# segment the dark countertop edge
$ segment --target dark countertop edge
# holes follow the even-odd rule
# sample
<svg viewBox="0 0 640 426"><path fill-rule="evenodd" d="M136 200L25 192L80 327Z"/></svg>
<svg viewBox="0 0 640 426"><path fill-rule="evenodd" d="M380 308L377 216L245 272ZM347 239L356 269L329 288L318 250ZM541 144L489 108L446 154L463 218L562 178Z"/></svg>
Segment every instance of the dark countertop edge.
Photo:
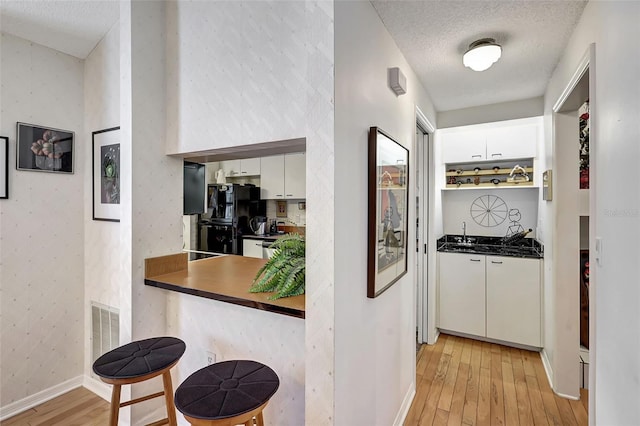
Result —
<svg viewBox="0 0 640 426"><path fill-rule="evenodd" d="M243 239L260 240L267 240L274 241L283 236L287 234L282 234L261 235L253 235L249 234L245 235L242 236Z"/></svg>
<svg viewBox="0 0 640 426"><path fill-rule="evenodd" d="M208 292L201 290L179 286L162 282L156 281L152 279L144 279L145 285L151 286L177 292L196 296L247 307L260 310L281 314L298 318L305 319L305 312L297 309L283 307L275 305L244 299L238 298L231 296Z"/></svg>
<svg viewBox="0 0 640 426"><path fill-rule="evenodd" d="M509 254L491 253L485 252L465 251L445 250L447 249L438 248L437 251L444 253L462 254L483 255L487 256L508 257L522 258L537 259L539 260L544 259L544 255L519 255Z"/></svg>

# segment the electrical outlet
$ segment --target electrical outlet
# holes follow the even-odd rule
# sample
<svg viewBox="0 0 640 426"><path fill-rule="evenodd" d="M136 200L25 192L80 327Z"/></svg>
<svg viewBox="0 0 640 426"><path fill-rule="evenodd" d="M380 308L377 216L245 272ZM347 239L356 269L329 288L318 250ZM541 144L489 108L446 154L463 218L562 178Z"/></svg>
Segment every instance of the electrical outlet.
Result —
<svg viewBox="0 0 640 426"><path fill-rule="evenodd" d="M206 353L207 365L210 365L216 363L216 354L210 351L207 351Z"/></svg>

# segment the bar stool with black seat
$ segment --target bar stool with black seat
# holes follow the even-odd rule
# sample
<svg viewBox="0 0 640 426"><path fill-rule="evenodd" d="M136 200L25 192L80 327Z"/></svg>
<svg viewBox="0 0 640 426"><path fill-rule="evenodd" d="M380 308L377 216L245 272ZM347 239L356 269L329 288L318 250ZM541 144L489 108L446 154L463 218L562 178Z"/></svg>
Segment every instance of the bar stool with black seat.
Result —
<svg viewBox="0 0 640 426"><path fill-rule="evenodd" d="M240 424L247 426L253 426L254 417L258 426L264 426L263 411L270 399L275 393L279 386L279 379L277 375L271 368L256 361L242 360L232 360L209 365L199 370L188 377L176 390L175 399L176 408L182 413L187 421L193 426L232 426Z"/></svg>
<svg viewBox="0 0 640 426"><path fill-rule="evenodd" d="M93 365L93 371L100 377L102 381L113 385L110 412L110 426L117 426L120 408L164 395L168 417L151 425L168 424L172 426L177 426L170 370L179 360L185 351L186 345L182 340L172 337L156 337L130 343L112 350L99 357ZM120 403L121 386L141 382L162 375L164 390L159 392L124 402Z"/></svg>

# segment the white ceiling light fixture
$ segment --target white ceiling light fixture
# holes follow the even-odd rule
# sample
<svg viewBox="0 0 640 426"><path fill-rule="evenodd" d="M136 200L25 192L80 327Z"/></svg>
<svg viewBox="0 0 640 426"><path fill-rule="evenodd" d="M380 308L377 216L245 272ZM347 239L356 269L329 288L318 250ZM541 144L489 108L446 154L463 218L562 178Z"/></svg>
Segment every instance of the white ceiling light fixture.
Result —
<svg viewBox="0 0 640 426"><path fill-rule="evenodd" d="M496 43L495 39L491 38L484 38L475 41L469 45L469 48L463 56L463 62L464 66L470 68L475 71L484 71L491 67L501 56L501 46Z"/></svg>

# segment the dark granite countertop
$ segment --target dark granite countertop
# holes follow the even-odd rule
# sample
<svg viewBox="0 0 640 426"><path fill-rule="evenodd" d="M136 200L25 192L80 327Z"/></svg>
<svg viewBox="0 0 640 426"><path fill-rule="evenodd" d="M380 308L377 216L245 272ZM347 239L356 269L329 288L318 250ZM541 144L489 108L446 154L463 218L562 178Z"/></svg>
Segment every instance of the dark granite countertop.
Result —
<svg viewBox="0 0 640 426"><path fill-rule="evenodd" d="M274 241L281 237L285 235L284 233L280 234L270 234L258 235L246 234L241 237L244 239L250 239L259 240Z"/></svg>
<svg viewBox="0 0 640 426"><path fill-rule="evenodd" d="M525 238L513 243L507 244L502 244L502 237L474 236L467 236L467 243L463 244L463 235L445 235L437 240L437 251L443 252L477 254L527 258L531 258L540 259L544 258L544 252L543 245L537 240L533 238Z"/></svg>

